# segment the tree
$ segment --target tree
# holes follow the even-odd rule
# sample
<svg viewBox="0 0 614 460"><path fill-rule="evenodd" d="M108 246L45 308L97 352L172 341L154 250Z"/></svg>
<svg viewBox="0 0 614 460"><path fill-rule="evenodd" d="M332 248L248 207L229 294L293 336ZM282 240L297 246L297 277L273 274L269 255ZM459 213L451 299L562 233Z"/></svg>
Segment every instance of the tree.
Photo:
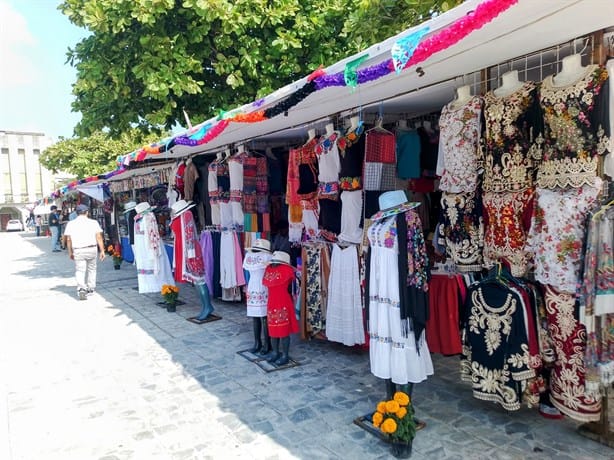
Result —
<svg viewBox="0 0 614 460"><path fill-rule="evenodd" d="M86 135L107 127L113 137L133 126L148 131L164 127L169 129L182 119L184 107L194 120L206 120L218 111L253 101L309 73L321 64L328 65L344 57L426 18L433 12L447 7L450 2L414 0L273 0L64 0L58 8L76 25L87 28L92 34L67 51L68 62L77 68L77 80L73 86L73 110L83 114L75 130L78 135Z"/></svg>
<svg viewBox="0 0 614 460"><path fill-rule="evenodd" d="M112 139L109 135L99 131L94 132L91 136L83 138L61 139L43 151L40 156L40 163L46 168L54 173L61 171L74 175L79 178L104 173L115 169L117 156L131 151L147 143L151 143L160 139L156 133L143 138L135 129L122 134L116 139Z"/></svg>

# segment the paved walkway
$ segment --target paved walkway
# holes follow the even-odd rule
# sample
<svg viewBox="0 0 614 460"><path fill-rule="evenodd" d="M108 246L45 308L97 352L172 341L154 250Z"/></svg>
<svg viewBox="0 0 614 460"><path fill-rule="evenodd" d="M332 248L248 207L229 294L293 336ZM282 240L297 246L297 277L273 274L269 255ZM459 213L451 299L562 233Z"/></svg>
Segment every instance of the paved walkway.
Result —
<svg viewBox="0 0 614 460"><path fill-rule="evenodd" d="M251 324L241 304L217 303L216 311L224 320L195 326L184 319L198 312L196 291L184 286L179 297L187 303L172 314L157 306L159 294L138 295L135 268L125 262L117 272L109 259L99 265L97 293L86 301L76 300L72 264L65 253L51 254L48 239L27 233L1 234L0 239L0 432L0 459L19 460L210 459L390 459L388 446L352 423L353 419L371 411L384 394L383 383L369 374L368 353L327 342L293 340L291 356L302 365L268 374L235 353L251 346ZM412 459L614 459L614 450L577 435L573 421L548 421L527 408L510 414L495 405L473 399L468 387L458 379L458 359L434 356L436 376L415 388L414 397L418 416L429 424L414 440Z"/></svg>

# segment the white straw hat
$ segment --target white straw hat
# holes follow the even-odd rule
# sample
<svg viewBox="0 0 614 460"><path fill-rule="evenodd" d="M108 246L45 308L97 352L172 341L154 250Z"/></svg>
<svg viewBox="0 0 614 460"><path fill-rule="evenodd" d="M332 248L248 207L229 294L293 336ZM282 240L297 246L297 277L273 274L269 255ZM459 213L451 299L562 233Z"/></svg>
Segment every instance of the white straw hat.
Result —
<svg viewBox="0 0 614 460"><path fill-rule="evenodd" d="M280 264L278 263L289 265L291 266L290 256L287 252L283 251L275 251L272 256L270 263L275 264Z"/></svg>
<svg viewBox="0 0 614 460"><path fill-rule="evenodd" d="M174 203L171 208L172 213L172 217L176 217L195 206L197 206L192 202L188 202L182 199Z"/></svg>
<svg viewBox="0 0 614 460"><path fill-rule="evenodd" d="M271 242L265 239L256 239L252 245L248 250L252 252L258 252L260 251L271 252Z"/></svg>
<svg viewBox="0 0 614 460"><path fill-rule="evenodd" d="M130 201L126 203L125 202L123 213L126 213L136 208L137 204L135 201Z"/></svg>
<svg viewBox="0 0 614 460"><path fill-rule="evenodd" d="M151 205L147 202L140 202L134 208L137 214L140 214L148 210L153 209Z"/></svg>

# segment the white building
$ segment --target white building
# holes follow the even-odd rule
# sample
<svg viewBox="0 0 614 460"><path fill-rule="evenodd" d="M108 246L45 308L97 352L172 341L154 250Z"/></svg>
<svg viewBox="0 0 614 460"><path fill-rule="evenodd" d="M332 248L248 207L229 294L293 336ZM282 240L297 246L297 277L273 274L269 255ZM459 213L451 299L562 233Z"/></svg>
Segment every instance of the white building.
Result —
<svg viewBox="0 0 614 460"><path fill-rule="evenodd" d="M4 230L8 219L19 219L25 222L33 203L37 200L49 195L56 189L60 181L65 178L64 174L55 175L40 165L39 160L40 153L55 142L52 138L42 133L11 131L0 130L0 229Z"/></svg>

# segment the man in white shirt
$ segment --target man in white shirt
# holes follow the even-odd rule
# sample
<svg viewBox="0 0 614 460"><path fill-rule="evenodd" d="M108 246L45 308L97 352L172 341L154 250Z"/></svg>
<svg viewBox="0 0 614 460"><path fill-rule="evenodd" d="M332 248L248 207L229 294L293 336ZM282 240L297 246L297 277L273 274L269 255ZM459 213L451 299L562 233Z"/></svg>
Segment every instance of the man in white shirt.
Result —
<svg viewBox="0 0 614 460"><path fill-rule="evenodd" d="M103 261L105 257L103 237L103 232L97 220L86 217L89 209L86 205L81 204L76 207L77 218L68 222L65 231L66 241L69 257L75 261L76 271L75 275L76 277L79 300L85 300L88 293L93 293L96 286L96 270L97 262L96 258L98 254L101 261Z"/></svg>

